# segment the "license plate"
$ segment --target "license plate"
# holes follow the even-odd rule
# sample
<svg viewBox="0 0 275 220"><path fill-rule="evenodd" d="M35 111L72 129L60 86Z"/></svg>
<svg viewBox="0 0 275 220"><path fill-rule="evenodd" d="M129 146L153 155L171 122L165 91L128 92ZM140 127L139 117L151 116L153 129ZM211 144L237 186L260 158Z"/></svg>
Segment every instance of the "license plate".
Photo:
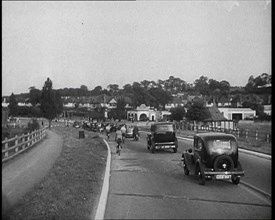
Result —
<svg viewBox="0 0 275 220"><path fill-rule="evenodd" d="M216 179L231 179L231 175L216 175Z"/></svg>
<svg viewBox="0 0 275 220"><path fill-rule="evenodd" d="M171 147L169 146L163 146L160 148L164 148L167 149Z"/></svg>

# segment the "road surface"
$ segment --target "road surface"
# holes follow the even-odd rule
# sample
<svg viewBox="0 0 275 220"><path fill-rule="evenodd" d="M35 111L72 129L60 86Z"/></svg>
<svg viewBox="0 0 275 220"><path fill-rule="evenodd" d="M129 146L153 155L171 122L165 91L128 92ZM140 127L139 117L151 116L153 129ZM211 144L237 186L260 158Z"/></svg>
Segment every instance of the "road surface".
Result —
<svg viewBox="0 0 275 220"><path fill-rule="evenodd" d="M105 219L201 219L205 218L216 219L271 219L271 201L263 196L241 184L235 185L228 181L207 181L204 186L199 185L197 180L191 175L185 177L181 162L181 153L192 145L192 141L180 141L179 146L178 153L173 153L172 150L162 151L157 151L153 154L147 151L146 140L144 133L138 142L128 138L125 143L120 156L115 154L115 145L114 138L112 135L109 142L112 152L112 160L111 167L110 188L105 215ZM250 181L254 183L253 178L257 176L269 180L271 179L271 161L267 162L240 154L240 160L246 172L246 176L242 180ZM271 191L271 182L265 184L265 179L258 179L256 182L258 187L260 187L264 190ZM264 167L257 167L259 162Z"/></svg>

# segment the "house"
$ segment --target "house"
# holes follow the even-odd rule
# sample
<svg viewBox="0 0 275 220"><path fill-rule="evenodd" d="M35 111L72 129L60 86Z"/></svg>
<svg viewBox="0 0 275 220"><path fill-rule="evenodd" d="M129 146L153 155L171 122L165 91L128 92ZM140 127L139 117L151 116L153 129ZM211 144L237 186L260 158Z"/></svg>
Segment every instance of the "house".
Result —
<svg viewBox="0 0 275 220"><path fill-rule="evenodd" d="M234 129L237 127L237 123L232 120L229 120L221 113L216 105L212 105L214 106L208 107L206 108L205 113L206 118L201 122L199 124L206 129L212 128L227 129Z"/></svg>
<svg viewBox="0 0 275 220"><path fill-rule="evenodd" d="M227 97L223 96L221 96L218 100L218 101L217 105L223 107L227 107L231 106L231 102L230 101Z"/></svg>
<svg viewBox="0 0 275 220"><path fill-rule="evenodd" d="M264 113L268 114L266 115L271 115L272 111L271 105L266 105L262 106L264 107Z"/></svg>
<svg viewBox="0 0 275 220"><path fill-rule="evenodd" d="M68 108L73 108L76 106L78 106L80 108L85 108L92 109L106 107L104 108L112 109L117 108L117 101L113 98L104 94L98 96L94 96L86 97L88 96L76 97L62 97L63 103L63 107Z"/></svg>
<svg viewBox="0 0 275 220"><path fill-rule="evenodd" d="M95 97L93 97L93 103L95 107L104 107L110 109L118 108L117 107L117 101L112 97L105 94L100 95Z"/></svg>
<svg viewBox="0 0 275 220"><path fill-rule="evenodd" d="M165 109L168 110L172 109L170 108L175 108L179 106L184 106L187 102L187 97L182 96L178 97L180 96L173 96L173 98L171 102L165 105Z"/></svg>
<svg viewBox="0 0 275 220"><path fill-rule="evenodd" d="M9 104L8 99L9 98L3 97L2 98L2 109L4 107L8 107Z"/></svg>
<svg viewBox="0 0 275 220"><path fill-rule="evenodd" d="M254 118L256 115L256 111L249 108L234 108L222 107L218 107L219 110L223 115L226 119L231 120L243 120L247 118Z"/></svg>

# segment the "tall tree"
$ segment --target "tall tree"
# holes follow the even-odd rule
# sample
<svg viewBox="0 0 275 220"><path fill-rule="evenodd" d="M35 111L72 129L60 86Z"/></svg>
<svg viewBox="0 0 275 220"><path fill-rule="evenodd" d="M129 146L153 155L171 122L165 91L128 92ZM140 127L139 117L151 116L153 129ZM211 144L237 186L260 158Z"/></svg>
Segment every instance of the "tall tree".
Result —
<svg viewBox="0 0 275 220"><path fill-rule="evenodd" d="M91 92L91 94L97 96L101 94L102 92L102 87L100 86L96 86Z"/></svg>
<svg viewBox="0 0 275 220"><path fill-rule="evenodd" d="M53 90L52 87L52 82L49 77L48 79L46 80L42 90L41 103L41 109L44 117L48 119L49 123L49 128L50 128L52 120L57 117L58 117L58 115L62 113L63 109L63 106L60 94Z"/></svg>
<svg viewBox="0 0 275 220"><path fill-rule="evenodd" d="M110 93L111 93L112 96L116 96L118 93L119 89L119 85L115 84L110 84L106 87L108 88Z"/></svg>
<svg viewBox="0 0 275 220"><path fill-rule="evenodd" d="M29 88L29 92L30 96L29 102L34 106L39 103L40 103L41 95L41 91L38 89L37 89L33 86Z"/></svg>
<svg viewBox="0 0 275 220"><path fill-rule="evenodd" d="M13 92L9 98L9 104L8 106L10 115L13 116L17 116L18 112L18 103L15 97L14 93Z"/></svg>
<svg viewBox="0 0 275 220"><path fill-rule="evenodd" d="M203 95L209 95L209 89L208 78L204 76L199 77L201 78L195 80L194 83L195 86L193 87L197 90Z"/></svg>

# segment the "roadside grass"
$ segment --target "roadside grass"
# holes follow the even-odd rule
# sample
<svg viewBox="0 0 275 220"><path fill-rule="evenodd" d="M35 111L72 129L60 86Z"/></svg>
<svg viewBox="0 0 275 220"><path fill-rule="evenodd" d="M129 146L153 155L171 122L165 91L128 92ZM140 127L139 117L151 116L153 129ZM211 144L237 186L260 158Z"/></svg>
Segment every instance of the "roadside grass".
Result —
<svg viewBox="0 0 275 220"><path fill-rule="evenodd" d="M256 122L252 123L239 123L239 128L242 129L248 129L250 131L256 131L256 130L262 133L270 133L271 135L271 126L272 128L271 122Z"/></svg>
<svg viewBox="0 0 275 220"><path fill-rule="evenodd" d="M56 127L51 129L63 137L63 142L62 151L60 156L47 176L21 199L7 214L10 220L15 219L88 219L94 218L97 204L100 194L104 175L107 156L107 148L104 142L96 133L85 131L85 138L79 140L79 129L68 127Z"/></svg>

